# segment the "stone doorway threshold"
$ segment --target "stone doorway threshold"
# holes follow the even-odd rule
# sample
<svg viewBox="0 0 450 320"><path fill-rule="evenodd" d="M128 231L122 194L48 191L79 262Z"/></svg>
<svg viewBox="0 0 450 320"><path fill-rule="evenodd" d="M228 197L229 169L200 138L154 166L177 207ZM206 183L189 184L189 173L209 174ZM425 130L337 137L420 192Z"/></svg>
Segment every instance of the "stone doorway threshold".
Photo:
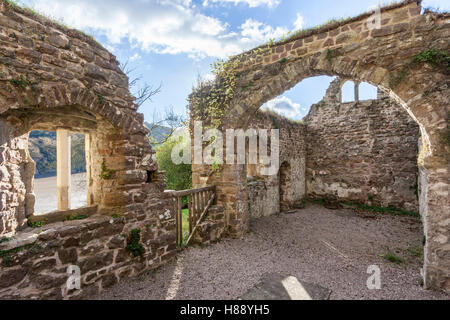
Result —
<svg viewBox="0 0 450 320"><path fill-rule="evenodd" d="M250 289L242 296L238 299L245 300L328 300L332 291L319 285L305 282L300 280L293 276L284 275L273 273L268 273L263 276L260 282Z"/></svg>

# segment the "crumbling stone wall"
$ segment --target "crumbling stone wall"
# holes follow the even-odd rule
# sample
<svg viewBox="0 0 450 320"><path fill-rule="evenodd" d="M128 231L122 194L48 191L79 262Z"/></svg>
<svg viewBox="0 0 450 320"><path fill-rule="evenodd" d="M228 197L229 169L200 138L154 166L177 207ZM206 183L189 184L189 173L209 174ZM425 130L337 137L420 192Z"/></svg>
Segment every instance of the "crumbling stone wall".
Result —
<svg viewBox="0 0 450 320"><path fill-rule="evenodd" d="M274 113L258 111L250 124L250 128L280 129L280 171L278 175L265 177L258 175L258 169L251 165L247 166L249 205L250 217L255 218L274 214L292 208L293 204L306 196L314 198L333 198L343 201L355 201L372 205L393 206L415 212L419 212L418 197L418 172L417 159L420 134L418 125L401 106L390 100L388 96L380 94L379 99L347 103L341 103L341 90L344 80L337 78L331 84L326 94L321 102L312 106L308 115L304 118L305 124L288 120ZM287 207L282 205L282 190L287 190ZM281 170L283 165L290 177L283 179ZM288 185L282 185L283 181Z"/></svg>
<svg viewBox="0 0 450 320"><path fill-rule="evenodd" d="M16 133L21 124L20 122L14 122L9 125L4 121L0 119L0 165L0 204L0 235L7 236L13 234L14 230L25 227L26 221L26 208L34 205L34 195L31 190L35 166L29 154L27 144L27 137Z"/></svg>
<svg viewBox="0 0 450 320"><path fill-rule="evenodd" d="M143 115L137 112L138 107L128 89L128 78L120 69L117 59L93 39L75 30L67 28L0 0L0 240L0 298L69 298L82 297L100 290L125 277L135 275L147 268L153 268L171 259L176 253L176 239L173 197L165 191L164 175L159 172L143 121ZM33 218L33 182L34 164L28 154L28 133L33 130L54 130L61 128L86 134L88 199L89 211L95 210L86 220L53 222L36 228L27 227L27 220ZM70 275L66 273L68 265L75 265L81 268L81 290L67 291L66 281ZM139 249L136 257L127 248L127 239L133 229L140 230L140 238L134 247ZM105 162L107 172L101 166Z"/></svg>
<svg viewBox="0 0 450 320"><path fill-rule="evenodd" d="M419 213L418 196L418 170L417 161L420 133L418 125L402 107L385 96L380 99L346 103L340 103L340 90L344 81L338 78L333 81L322 102L312 106L305 120L307 131L307 165L306 176L308 197L331 197L342 200L385 206L392 206Z"/></svg>
<svg viewBox="0 0 450 320"><path fill-rule="evenodd" d="M450 16L448 12L438 13L427 10L422 14L421 0L406 0L381 8L381 26L373 26L373 12L365 13L353 18L298 33L279 42L266 44L232 58L228 64L238 76L231 101L223 98L215 108L222 111L214 122L220 122L220 129L235 128L246 128L257 110L266 102L280 95L308 77L323 75L338 76L359 82L366 82L377 87L402 106L420 126L423 146L419 155L419 165L421 169L420 212L424 222L424 232L426 237L424 267L424 287L450 290L450 235L449 159L450 147L448 143L449 121L448 98L450 94L450 83L447 64L433 67L434 62L416 58L427 54L432 49L438 52L448 52L450 46L449 27ZM246 169L239 165L228 165L223 167L219 177L210 177L204 182L216 185L218 204L224 206L228 231L230 235L237 237L243 236L249 228L248 193L246 187ZM204 105L192 98L191 115L204 114ZM193 180L197 181L207 169L203 166L193 167ZM210 88L211 94L224 78L219 76ZM208 88L199 88L191 97L196 98L199 91L206 97Z"/></svg>
<svg viewBox="0 0 450 320"><path fill-rule="evenodd" d="M154 233L158 231L154 229L155 222L159 220L156 210L152 216L141 217L142 222L153 227L141 228L141 241L145 248L145 255L133 257L126 248L128 236L132 225L126 217L113 218L99 215L86 220L74 221L47 225L38 230L30 230L30 232L21 232L18 236L6 243L1 243L0 252L2 257L0 273L0 299L73 299L84 298L97 293L125 278L136 275L147 269L157 267L171 259L176 253L175 241L166 241L171 235L155 238ZM81 290L71 289L66 285L70 275L67 273L69 266L79 266L81 273Z"/></svg>
<svg viewBox="0 0 450 320"><path fill-rule="evenodd" d="M289 186L280 186L282 172L271 176L262 176L259 171L259 165L247 165L247 180L250 218L255 218L272 215L292 208L296 201L301 200L305 197L305 161L306 155L305 132L305 126L298 122L290 120L272 112L264 111L257 111L248 128L259 129L279 129L279 165L280 169L283 164L287 164L289 168L288 174ZM286 190L285 198L288 200L283 208L280 202L283 194L280 194L280 190ZM270 150L270 140L267 148Z"/></svg>
<svg viewBox="0 0 450 320"><path fill-rule="evenodd" d="M222 206L212 205L209 209L207 214L203 221L198 225L197 230L194 235L192 243L200 243L204 245L213 243L218 240L223 236L225 229L225 222L224 209Z"/></svg>

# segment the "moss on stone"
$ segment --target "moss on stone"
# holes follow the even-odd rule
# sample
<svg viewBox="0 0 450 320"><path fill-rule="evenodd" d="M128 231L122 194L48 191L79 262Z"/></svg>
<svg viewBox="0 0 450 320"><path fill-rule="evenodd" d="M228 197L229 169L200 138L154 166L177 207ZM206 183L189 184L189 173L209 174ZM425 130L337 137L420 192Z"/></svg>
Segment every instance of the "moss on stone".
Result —
<svg viewBox="0 0 450 320"><path fill-rule="evenodd" d="M15 87L24 90L28 87L30 87L33 91L35 87L34 88L35 83L21 75L19 78L11 79L8 81Z"/></svg>
<svg viewBox="0 0 450 320"><path fill-rule="evenodd" d="M78 216L67 215L66 217L66 221L83 220L89 218L89 216L87 215L76 215Z"/></svg>
<svg viewBox="0 0 450 320"><path fill-rule="evenodd" d="M126 249L135 257L142 256L145 252L145 250L143 246L140 242L140 234L141 230L137 228L131 230L130 233L127 238L127 244Z"/></svg>
<svg viewBox="0 0 450 320"><path fill-rule="evenodd" d="M425 50L416 55L398 71L395 75L391 76L389 83L390 88L393 89L399 85L402 81L410 75L412 68L421 65L419 64L427 63L432 66L436 70L442 72L447 75L450 74L450 54L445 50L441 50L434 48L429 49Z"/></svg>
<svg viewBox="0 0 450 320"><path fill-rule="evenodd" d="M108 168L106 164L106 160L104 158L101 165L101 172L99 175L99 177L105 180L109 180L115 172L115 170L112 170Z"/></svg>

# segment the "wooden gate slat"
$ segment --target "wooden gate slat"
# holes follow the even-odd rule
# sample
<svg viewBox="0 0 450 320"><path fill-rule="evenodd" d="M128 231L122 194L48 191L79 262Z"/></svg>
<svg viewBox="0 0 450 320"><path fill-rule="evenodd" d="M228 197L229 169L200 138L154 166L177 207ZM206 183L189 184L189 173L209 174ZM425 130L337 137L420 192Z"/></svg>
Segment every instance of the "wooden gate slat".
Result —
<svg viewBox="0 0 450 320"><path fill-rule="evenodd" d="M178 229L178 236L179 242L177 242L181 245L183 241L182 221L182 197L179 197L177 198L178 202L178 212L177 212L179 221L178 219L179 224Z"/></svg>
<svg viewBox="0 0 450 320"><path fill-rule="evenodd" d="M215 196L215 186L189 190L177 191L172 192L172 194L176 200L176 204L174 201L175 216L177 239L177 245L182 246L183 244L183 216L182 211L183 197L187 197L188 210L189 236L186 245L190 242L198 227L214 200Z"/></svg>
<svg viewBox="0 0 450 320"><path fill-rule="evenodd" d="M188 195L187 197L188 203L188 213L189 229L189 233L192 233L192 228L193 230L192 223L193 225L192 212L192 195Z"/></svg>

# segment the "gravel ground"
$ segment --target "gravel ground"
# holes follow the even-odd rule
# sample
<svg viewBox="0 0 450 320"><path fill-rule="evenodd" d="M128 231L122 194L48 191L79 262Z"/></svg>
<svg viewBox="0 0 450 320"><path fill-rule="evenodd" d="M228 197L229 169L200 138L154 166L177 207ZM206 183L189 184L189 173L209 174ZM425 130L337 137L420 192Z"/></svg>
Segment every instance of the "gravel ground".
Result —
<svg viewBox="0 0 450 320"><path fill-rule="evenodd" d="M90 299L237 299L258 283L265 273L276 273L294 276L301 281L320 285L332 291L330 299L446 299L450 300L450 296L440 293L423 290L419 283L420 278L421 258L413 252L420 247L422 240L421 223L415 218L369 214L359 215L348 209L330 210L318 205L308 205L307 209L299 210L294 214L282 214L251 221L251 231L242 239L225 239L220 242L203 248L197 247L188 248L178 255L177 259L158 269L125 281ZM381 270L381 290L370 290L366 288L367 268L371 265L378 265ZM404 263L396 264L387 261L379 256L390 251L404 259Z"/></svg>

